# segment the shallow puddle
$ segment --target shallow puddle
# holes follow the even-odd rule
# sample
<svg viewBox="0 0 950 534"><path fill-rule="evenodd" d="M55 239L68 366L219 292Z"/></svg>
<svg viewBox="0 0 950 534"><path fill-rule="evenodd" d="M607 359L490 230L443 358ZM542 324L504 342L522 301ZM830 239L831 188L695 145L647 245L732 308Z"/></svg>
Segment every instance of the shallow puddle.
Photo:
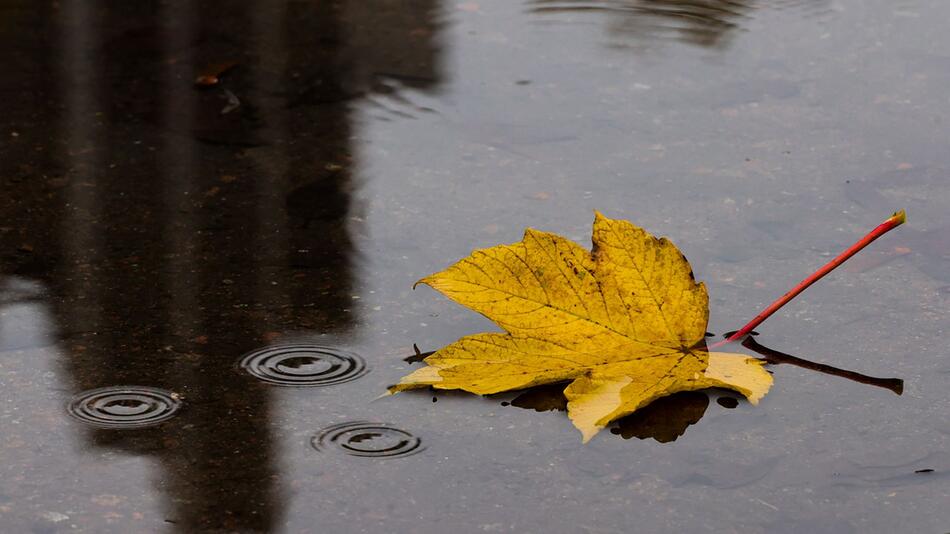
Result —
<svg viewBox="0 0 950 534"><path fill-rule="evenodd" d="M950 158L947 154L950 3L933 0L674 1L670 0L311 2L149 2L0 0L0 474L0 530L7 532L945 532L950 530L950 405L946 345L950 274ZM732 330L900 207L909 219L758 328L757 345L734 350L771 359L776 385L755 408L723 390L677 395L621 420L585 445L562 410L564 397L550 388L483 398L454 392L410 392L379 398L427 352L494 325L414 282L479 248L518 241L526 227L555 232L587 245L594 209L675 241L710 291L711 332Z"/></svg>

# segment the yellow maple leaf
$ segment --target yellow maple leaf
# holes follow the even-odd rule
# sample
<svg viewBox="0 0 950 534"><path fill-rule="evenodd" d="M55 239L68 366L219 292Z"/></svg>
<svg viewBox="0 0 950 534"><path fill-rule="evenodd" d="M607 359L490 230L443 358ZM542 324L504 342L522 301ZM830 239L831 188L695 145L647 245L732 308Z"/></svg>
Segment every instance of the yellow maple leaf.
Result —
<svg viewBox="0 0 950 534"><path fill-rule="evenodd" d="M564 391L568 401L568 415L587 441L612 421L637 410L656 399L676 392L718 387L739 391L755 405L768 391L773 380L759 360L742 355L706 351L704 339L708 318L708 298L705 285L695 282L689 264L677 248L665 238L658 239L627 221L609 219L597 212L593 227L593 248L591 252L559 235L527 229L521 242L476 251L445 270L420 280L453 300L488 317L507 332L468 335L425 358L426 366L404 377L390 392L429 386L440 389L460 389L478 394L488 394L571 380Z"/></svg>

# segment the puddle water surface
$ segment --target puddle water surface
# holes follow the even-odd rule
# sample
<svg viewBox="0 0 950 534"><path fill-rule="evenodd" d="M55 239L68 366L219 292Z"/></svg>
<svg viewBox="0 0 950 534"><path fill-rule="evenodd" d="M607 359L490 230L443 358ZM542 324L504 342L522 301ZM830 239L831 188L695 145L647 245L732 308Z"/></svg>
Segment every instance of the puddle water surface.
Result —
<svg viewBox="0 0 950 534"><path fill-rule="evenodd" d="M950 68L950 3L939 0L565 0L246 2L168 0L160 2L0 0L0 515L2 532L709 532L947 532L950 480L946 340L948 291ZM674 396L620 421L585 445L562 410L565 400L557 387L487 398L451 392L381 395L429 353L463 336L497 328L415 282L479 248L518 241L527 226L558 233L587 246L594 211L631 221L676 243L710 291L710 331L731 331L899 207L908 210L908 224L885 236L757 328L758 339L728 349L768 360L776 385L757 407L715 391Z"/></svg>

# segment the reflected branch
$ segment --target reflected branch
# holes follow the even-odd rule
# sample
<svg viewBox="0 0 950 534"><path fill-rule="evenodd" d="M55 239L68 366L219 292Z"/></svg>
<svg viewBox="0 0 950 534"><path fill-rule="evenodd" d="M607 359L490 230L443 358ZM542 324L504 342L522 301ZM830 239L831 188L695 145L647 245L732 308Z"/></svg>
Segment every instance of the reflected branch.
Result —
<svg viewBox="0 0 950 534"><path fill-rule="evenodd" d="M902 395L904 383L902 379L894 378L881 378L868 376L857 372L840 369L829 365L813 362L771 349L757 342L752 336L748 335L741 343L745 347L761 355L767 363L776 365L781 364L788 364L811 370L844 378L857 382L887 389L898 395Z"/></svg>

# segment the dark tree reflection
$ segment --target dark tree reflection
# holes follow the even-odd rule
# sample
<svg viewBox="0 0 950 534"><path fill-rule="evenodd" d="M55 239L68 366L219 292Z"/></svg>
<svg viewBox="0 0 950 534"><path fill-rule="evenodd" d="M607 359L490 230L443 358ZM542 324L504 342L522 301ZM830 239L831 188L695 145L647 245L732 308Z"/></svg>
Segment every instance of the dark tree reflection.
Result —
<svg viewBox="0 0 950 534"><path fill-rule="evenodd" d="M149 385L182 393L187 404L178 417L160 427L134 431L89 430L84 437L92 446L157 457L162 469L156 485L166 495L167 523L180 531L272 531L280 518L282 489L269 422L272 390L239 373L234 364L243 353L296 333L344 333L353 327L354 249L350 228L356 186L351 102L376 92L434 88L439 83L436 0L415 0L397 3L334 2L67 1L19 4L20 29L3 33L9 77L4 76L2 113L15 124L59 124L54 129L26 128L17 143L2 148L0 211L0 276L39 280L46 286L64 356L61 368L74 392L110 385ZM234 62L215 85L197 89L192 83L209 65Z"/></svg>

